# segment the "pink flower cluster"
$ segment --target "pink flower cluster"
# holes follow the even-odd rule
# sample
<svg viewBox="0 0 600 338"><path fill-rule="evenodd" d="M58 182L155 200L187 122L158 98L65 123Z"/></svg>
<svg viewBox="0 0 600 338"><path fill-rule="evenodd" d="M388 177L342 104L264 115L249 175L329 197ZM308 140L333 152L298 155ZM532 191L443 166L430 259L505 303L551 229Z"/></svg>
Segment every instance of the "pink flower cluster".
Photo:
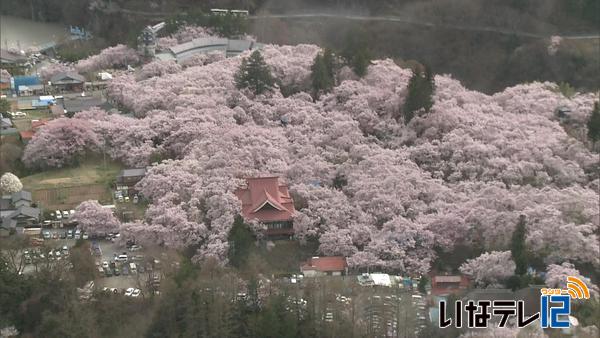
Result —
<svg viewBox="0 0 600 338"><path fill-rule="evenodd" d="M139 63L139 57L136 51L124 45L120 44L115 46L106 48L96 55L91 56L85 59L78 61L74 68L79 72L84 73L105 69L118 68L126 67L128 65L133 65Z"/></svg>

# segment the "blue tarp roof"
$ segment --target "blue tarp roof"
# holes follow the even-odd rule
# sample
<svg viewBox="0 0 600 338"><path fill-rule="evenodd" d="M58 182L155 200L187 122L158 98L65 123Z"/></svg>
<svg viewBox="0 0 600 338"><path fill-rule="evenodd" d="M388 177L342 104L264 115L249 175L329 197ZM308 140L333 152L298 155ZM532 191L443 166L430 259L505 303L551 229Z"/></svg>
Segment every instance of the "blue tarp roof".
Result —
<svg viewBox="0 0 600 338"><path fill-rule="evenodd" d="M39 77L35 76L15 76L13 77L14 83L14 88L17 92L18 94L19 89L18 91L19 86L27 86L40 85L41 83Z"/></svg>
<svg viewBox="0 0 600 338"><path fill-rule="evenodd" d="M27 86L32 85L36 85L41 84L39 77L35 76L14 76L14 84L17 89L19 85L23 85Z"/></svg>

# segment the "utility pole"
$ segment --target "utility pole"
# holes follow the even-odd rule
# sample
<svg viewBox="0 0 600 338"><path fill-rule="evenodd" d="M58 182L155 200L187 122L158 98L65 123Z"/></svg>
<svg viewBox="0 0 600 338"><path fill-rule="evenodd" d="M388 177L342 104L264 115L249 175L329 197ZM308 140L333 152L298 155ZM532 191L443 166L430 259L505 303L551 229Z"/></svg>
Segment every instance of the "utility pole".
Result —
<svg viewBox="0 0 600 338"><path fill-rule="evenodd" d="M106 159L106 137L104 137L103 140L103 157L104 169L107 170Z"/></svg>

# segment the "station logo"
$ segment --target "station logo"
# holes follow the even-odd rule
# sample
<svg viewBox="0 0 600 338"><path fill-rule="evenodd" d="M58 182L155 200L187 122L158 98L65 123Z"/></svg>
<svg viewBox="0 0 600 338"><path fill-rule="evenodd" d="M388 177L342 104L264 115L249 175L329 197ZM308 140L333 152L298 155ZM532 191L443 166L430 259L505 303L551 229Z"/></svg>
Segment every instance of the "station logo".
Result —
<svg viewBox="0 0 600 338"><path fill-rule="evenodd" d="M439 328L446 328L452 326L459 328L463 328L463 314L466 318L466 328L487 328L492 317L499 317L498 328L506 327L509 319L516 317L516 327L522 328L527 326L539 319L542 328L570 328L571 300L576 299L586 300L590 298L589 288L580 278L568 275L566 289L554 288L542 288L540 298L540 311L532 314L526 314L524 300L480 300L476 301L468 300L463 304L463 300L457 300L454 305L454 314L451 319L446 317L449 312L447 303L444 299L439 302Z"/></svg>

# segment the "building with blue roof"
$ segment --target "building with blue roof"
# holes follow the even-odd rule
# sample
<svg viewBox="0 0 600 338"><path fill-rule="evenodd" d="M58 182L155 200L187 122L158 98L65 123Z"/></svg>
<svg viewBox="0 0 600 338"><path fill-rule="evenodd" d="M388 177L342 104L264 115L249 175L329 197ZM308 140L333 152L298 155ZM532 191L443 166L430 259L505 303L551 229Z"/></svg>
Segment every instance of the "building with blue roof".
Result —
<svg viewBox="0 0 600 338"><path fill-rule="evenodd" d="M39 77L37 76L13 76L13 89L17 95L29 95L39 91L43 91L44 87Z"/></svg>

